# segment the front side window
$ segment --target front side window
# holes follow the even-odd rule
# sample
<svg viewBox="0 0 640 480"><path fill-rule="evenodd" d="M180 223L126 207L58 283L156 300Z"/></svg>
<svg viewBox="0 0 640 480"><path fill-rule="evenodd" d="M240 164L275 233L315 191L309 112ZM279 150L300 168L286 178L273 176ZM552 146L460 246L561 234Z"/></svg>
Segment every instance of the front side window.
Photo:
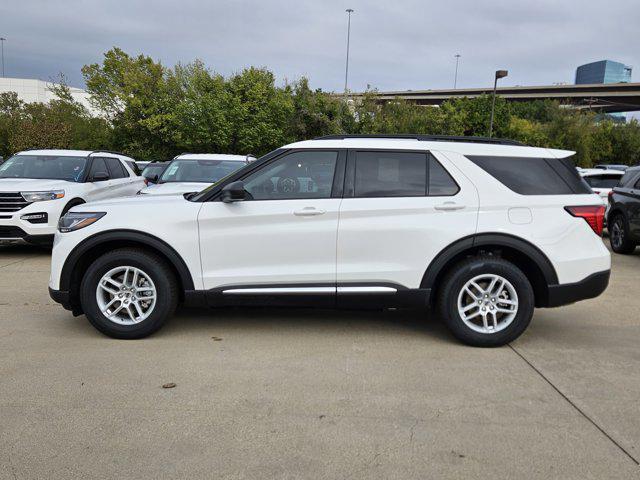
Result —
<svg viewBox="0 0 640 480"><path fill-rule="evenodd" d="M86 157L64 156L19 155L14 155L0 165L0 178L18 178L62 180L74 182L78 182L82 180L87 161Z"/></svg>
<svg viewBox="0 0 640 480"><path fill-rule="evenodd" d="M357 151L356 155L355 168L355 197L400 197L423 196L427 194L427 153L374 151Z"/></svg>
<svg viewBox="0 0 640 480"><path fill-rule="evenodd" d="M89 178L92 179L97 175L95 174L105 175L110 178L108 169L104 159L102 158L94 158L92 162L91 169L90 168Z"/></svg>
<svg viewBox="0 0 640 480"><path fill-rule="evenodd" d="M291 153L274 161L243 179L245 189L254 200L310 199L330 198L338 155L337 151L307 151Z"/></svg>
<svg viewBox="0 0 640 480"><path fill-rule="evenodd" d="M175 159L168 166L160 178L159 183L184 182L214 183L234 172L246 164L241 161L215 160Z"/></svg>

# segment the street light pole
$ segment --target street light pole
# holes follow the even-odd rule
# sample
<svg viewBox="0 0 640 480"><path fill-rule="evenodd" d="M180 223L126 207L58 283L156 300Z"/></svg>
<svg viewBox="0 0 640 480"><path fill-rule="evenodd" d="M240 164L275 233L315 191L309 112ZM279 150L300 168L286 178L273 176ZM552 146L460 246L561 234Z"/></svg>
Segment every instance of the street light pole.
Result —
<svg viewBox="0 0 640 480"><path fill-rule="evenodd" d="M490 121L489 132L488 137L492 139L492 133L494 120L495 102L496 97L497 83L498 79L506 77L508 74L508 70L499 70L495 72L494 89L493 87L492 103Z"/></svg>
<svg viewBox="0 0 640 480"><path fill-rule="evenodd" d="M349 7L346 11L348 14L348 26L347 43L346 56L345 79L344 94L346 99L348 91L348 77L349 59L350 37L350 22L351 14L355 11Z"/></svg>
<svg viewBox="0 0 640 480"><path fill-rule="evenodd" d="M458 69L459 60L461 56L460 54L456 54L455 56L456 60L455 74L454 79L454 91L457 87L457 83Z"/></svg>
<svg viewBox="0 0 640 480"><path fill-rule="evenodd" d="M5 76L4 57L4 43L6 40L6 38L2 37L0 37L1 52L2 64L2 78L6 77Z"/></svg>

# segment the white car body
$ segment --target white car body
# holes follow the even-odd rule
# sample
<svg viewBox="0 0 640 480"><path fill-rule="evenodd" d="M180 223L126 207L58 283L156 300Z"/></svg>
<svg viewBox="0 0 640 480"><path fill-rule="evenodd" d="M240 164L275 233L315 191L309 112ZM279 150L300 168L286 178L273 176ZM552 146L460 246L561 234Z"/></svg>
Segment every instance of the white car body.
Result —
<svg viewBox="0 0 640 480"><path fill-rule="evenodd" d="M536 292L535 307L554 307L600 294L608 283L611 259L597 229L568 210L577 206L602 213L601 200L587 188L564 159L574 152L505 144L378 138L330 138L293 143L259 160L253 165L189 200L182 195L150 196L113 200L75 207L71 213L101 214L96 222L75 231L56 234L51 267L50 288L52 298L76 313L82 313L78 277L91 261L108 252L112 241L119 241L151 251L173 265L187 304L216 306L266 302L272 304L284 298L312 302L324 300L328 306L356 301L359 307L377 305L378 300L387 306L432 306L446 270L468 256L501 255L521 264ZM457 191L406 196L355 195L358 180L355 160L361 152L391 156L408 152L427 159L427 171L436 164L457 185ZM301 166L295 156L328 151L337 156L330 196L311 198L256 198L257 190L243 201L219 200L240 180L249 178L249 185L272 165L292 154L291 164ZM510 162L514 160L542 162L559 161L578 186L564 194L519 194L469 158L482 158ZM393 175L394 163L385 159L377 175ZM426 174L429 193L431 177L437 179L436 171ZM308 178L307 171L299 170L299 180ZM299 186L298 195L313 196ZM557 178L563 189L569 186Z"/></svg>
<svg viewBox="0 0 640 480"><path fill-rule="evenodd" d="M163 182L161 177L159 183L149 185L138 192L142 195L166 195L183 194L201 191L213 183L219 180L219 178L215 178L208 182L176 181ZM238 169L249 163L254 158L248 156L240 155L218 154L182 154L175 157L165 169L165 173L170 174L178 161L183 160L216 160L234 162L238 162Z"/></svg>
<svg viewBox="0 0 640 480"><path fill-rule="evenodd" d="M52 240L57 228L59 217L69 204L86 203L118 197L134 196L144 184L142 178L136 175L127 163L132 158L109 152L97 152L77 150L31 150L17 153L14 157L28 156L87 157L86 172L79 172L83 177L78 181L20 178L0 178L0 243L46 243ZM88 177L88 170L96 159L117 159L127 176L92 182ZM54 192L52 191L64 192L62 197L56 199L30 202L25 201L21 192ZM45 213L47 219L45 223L34 223L27 220L25 216ZM0 176L8 167L8 159L0 168Z"/></svg>

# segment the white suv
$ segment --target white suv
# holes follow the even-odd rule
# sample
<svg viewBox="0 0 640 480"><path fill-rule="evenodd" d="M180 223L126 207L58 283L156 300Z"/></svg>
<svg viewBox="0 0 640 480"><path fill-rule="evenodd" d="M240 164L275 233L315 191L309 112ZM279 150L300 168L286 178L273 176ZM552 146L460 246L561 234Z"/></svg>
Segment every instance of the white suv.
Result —
<svg viewBox="0 0 640 480"><path fill-rule="evenodd" d="M0 165L0 244L15 243L51 244L60 217L73 207L91 201L134 195L144 184L142 177L136 175L128 164L134 160L123 155L104 151L55 150L28 150L16 154Z"/></svg>
<svg viewBox="0 0 640 480"><path fill-rule="evenodd" d="M141 338L159 329L180 302L199 306L280 305L374 308L413 307L436 308L456 337L476 346L498 346L517 338L528 326L535 307L553 307L596 296L605 291L610 275L610 256L601 239L604 206L578 175L569 157L573 152L530 147L493 139L421 136L386 137L332 136L288 145L263 157L220 182L196 194L115 200L76 207L62 219L53 250L50 295L75 314L84 313L99 331L117 338Z"/></svg>

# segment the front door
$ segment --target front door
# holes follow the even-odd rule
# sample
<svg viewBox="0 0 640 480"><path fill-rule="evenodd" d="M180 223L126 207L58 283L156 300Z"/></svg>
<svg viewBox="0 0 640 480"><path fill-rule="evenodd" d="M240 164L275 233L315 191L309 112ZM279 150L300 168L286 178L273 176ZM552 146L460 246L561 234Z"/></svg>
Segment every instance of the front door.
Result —
<svg viewBox="0 0 640 480"><path fill-rule="evenodd" d="M231 297L263 295L267 298L280 294L302 294L324 295L332 299L335 295L336 265L336 241L341 190L341 182L334 182L334 177L344 171L344 153L336 150L306 150L285 153L250 173L242 179L248 194L246 200L232 203L215 200L204 203L198 216L204 288Z"/></svg>

